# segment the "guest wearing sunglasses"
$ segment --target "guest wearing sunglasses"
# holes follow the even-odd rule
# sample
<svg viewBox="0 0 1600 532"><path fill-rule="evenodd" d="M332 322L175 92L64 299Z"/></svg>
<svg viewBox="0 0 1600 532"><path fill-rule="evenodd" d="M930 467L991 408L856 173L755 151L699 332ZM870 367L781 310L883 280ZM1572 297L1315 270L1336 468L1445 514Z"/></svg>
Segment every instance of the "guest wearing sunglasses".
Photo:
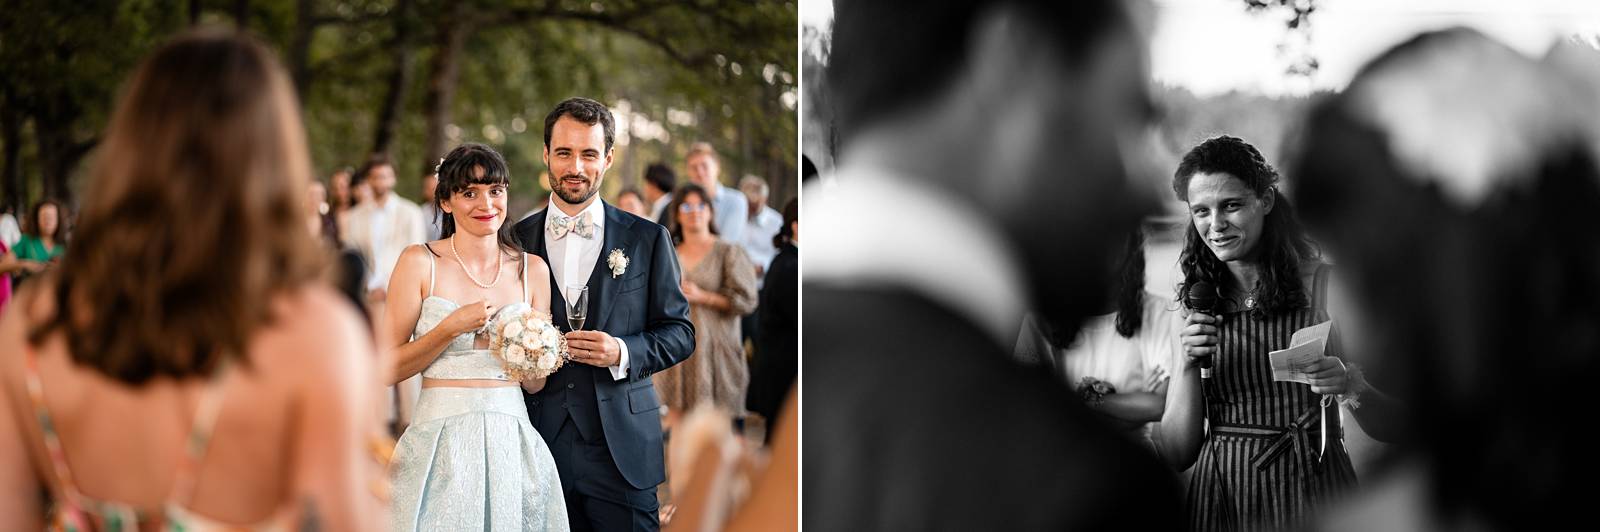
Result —
<svg viewBox="0 0 1600 532"><path fill-rule="evenodd" d="M668 424L672 424L680 414L702 403L712 403L738 418L743 416L749 372L740 338L740 318L753 311L757 303L755 269L742 247L719 237L712 203L704 188L691 183L679 188L667 210L671 215L668 226L683 272L682 290L691 307L690 318L695 328L697 351L684 362L655 375L655 384L668 408Z"/></svg>

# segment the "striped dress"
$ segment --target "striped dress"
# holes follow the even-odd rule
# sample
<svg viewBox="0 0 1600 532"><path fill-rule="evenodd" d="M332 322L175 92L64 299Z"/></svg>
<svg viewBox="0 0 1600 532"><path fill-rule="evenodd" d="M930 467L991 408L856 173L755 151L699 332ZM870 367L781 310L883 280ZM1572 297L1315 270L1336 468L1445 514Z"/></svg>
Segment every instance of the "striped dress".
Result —
<svg viewBox="0 0 1600 532"><path fill-rule="evenodd" d="M1356 485L1355 473L1343 445L1338 403L1320 407L1322 397L1312 392L1307 384L1273 381L1268 352L1288 348L1292 332L1327 320L1324 313L1314 308L1306 308L1263 319L1251 318L1246 311L1225 314L1219 330L1219 352L1214 358L1212 378L1204 384L1209 431L1198 460L1191 471L1187 497L1188 521L1194 530L1279 530L1306 527L1316 511L1337 495L1348 491ZM1327 430L1326 450L1319 460L1324 422Z"/></svg>

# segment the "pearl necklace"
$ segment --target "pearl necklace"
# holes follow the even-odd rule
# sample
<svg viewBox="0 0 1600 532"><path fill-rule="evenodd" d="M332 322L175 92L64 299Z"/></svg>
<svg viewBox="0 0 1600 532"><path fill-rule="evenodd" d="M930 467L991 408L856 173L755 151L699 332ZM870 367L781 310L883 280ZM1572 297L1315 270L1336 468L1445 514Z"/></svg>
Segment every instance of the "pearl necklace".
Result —
<svg viewBox="0 0 1600 532"><path fill-rule="evenodd" d="M489 289L498 284L503 272L503 266L504 254L497 251L497 264L495 277L490 283L486 284L482 283L474 276L461 258L455 244L454 234L452 234L450 239L452 254L471 282L480 287L485 289Z"/></svg>

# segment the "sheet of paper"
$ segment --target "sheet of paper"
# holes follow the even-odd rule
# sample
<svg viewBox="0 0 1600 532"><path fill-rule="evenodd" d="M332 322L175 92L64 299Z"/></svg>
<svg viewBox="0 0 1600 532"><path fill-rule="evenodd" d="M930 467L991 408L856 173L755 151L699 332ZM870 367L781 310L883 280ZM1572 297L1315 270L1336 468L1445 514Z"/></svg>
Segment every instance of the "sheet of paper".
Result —
<svg viewBox="0 0 1600 532"><path fill-rule="evenodd" d="M1302 370L1324 356L1327 338L1330 330L1331 322L1326 322L1296 331L1291 337L1290 348L1269 352L1269 358L1273 373L1274 381L1284 381L1310 384L1310 377Z"/></svg>

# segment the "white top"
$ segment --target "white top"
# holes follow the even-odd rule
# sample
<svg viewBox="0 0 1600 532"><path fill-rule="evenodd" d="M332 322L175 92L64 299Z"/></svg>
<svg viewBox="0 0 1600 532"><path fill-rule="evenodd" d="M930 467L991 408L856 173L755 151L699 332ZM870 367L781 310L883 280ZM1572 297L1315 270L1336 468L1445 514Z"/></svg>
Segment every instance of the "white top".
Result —
<svg viewBox="0 0 1600 532"><path fill-rule="evenodd" d="M426 241L430 241L439 240L442 236L442 216L449 216L441 211L434 202L429 202L419 206L422 214Z"/></svg>
<svg viewBox="0 0 1600 532"><path fill-rule="evenodd" d="M763 205L756 217L747 224L741 244L752 262L762 268L762 275L757 278L759 287L766 270L779 251L773 244L773 237L780 231L782 224L782 215L771 207Z"/></svg>
<svg viewBox="0 0 1600 532"><path fill-rule="evenodd" d="M662 215L668 205L674 196L670 193L665 193L652 204L649 217L652 222L662 222Z"/></svg>
<svg viewBox="0 0 1600 532"><path fill-rule="evenodd" d="M556 204L553 196L546 217L545 239L552 277L556 280L562 300L561 305L575 295L569 291L569 286L586 286L600 258L604 241L605 210L603 201L596 198L578 214L579 218L587 212L594 227L594 233L588 239L571 230L558 240L553 239L547 225L556 218L576 218L567 216ZM618 365L608 368L615 381L625 378L628 365L628 351L625 343L617 341L620 353ZM590 298L600 297L591 289Z"/></svg>
<svg viewBox="0 0 1600 532"><path fill-rule="evenodd" d="M403 250L408 246L425 242L425 233L421 210L417 205L391 193L382 204L371 202L356 207L349 214L347 243L366 258L372 270L367 286L369 290L387 286L392 272Z"/></svg>
<svg viewBox="0 0 1600 532"><path fill-rule="evenodd" d="M1087 320L1071 345L1065 348L1051 347L1033 315L1024 319L1015 348L1016 356L1026 362L1046 364L1075 390L1085 376L1110 383L1118 393L1133 392L1152 392L1168 374L1169 367L1180 351L1179 333L1184 325L1173 302L1145 292L1141 328L1130 338L1125 338L1115 329L1116 314L1099 315Z"/></svg>
<svg viewBox="0 0 1600 532"><path fill-rule="evenodd" d="M801 259L805 280L848 286L885 286L905 288L940 303L984 330L997 345L1009 344L1026 309L1025 286L1013 247L990 218L965 201L913 179L898 177L879 169L844 166L837 170L836 179L806 186L802 218L808 246ZM897 227L915 227L906 231L888 231Z"/></svg>
<svg viewBox="0 0 1600 532"><path fill-rule="evenodd" d="M719 237L726 241L736 243L742 242L748 218L748 203L747 198L741 191L718 183L716 197L711 199L713 210L714 219Z"/></svg>
<svg viewBox="0 0 1600 532"><path fill-rule="evenodd" d="M18 222L14 216L10 214L0 215L0 241L3 241L7 249L12 249L19 240L22 234Z"/></svg>

